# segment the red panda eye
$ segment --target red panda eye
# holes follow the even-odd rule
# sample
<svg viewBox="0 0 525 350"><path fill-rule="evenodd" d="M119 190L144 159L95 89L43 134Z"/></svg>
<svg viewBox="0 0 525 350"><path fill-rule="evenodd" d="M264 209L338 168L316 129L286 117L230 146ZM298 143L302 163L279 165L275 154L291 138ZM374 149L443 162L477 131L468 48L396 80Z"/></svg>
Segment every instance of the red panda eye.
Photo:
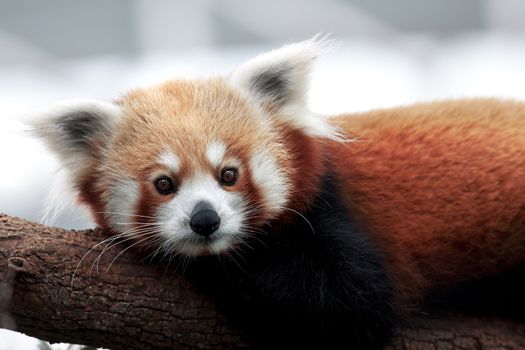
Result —
<svg viewBox="0 0 525 350"><path fill-rule="evenodd" d="M167 195L172 193L175 192L175 187L173 181L169 177L165 176L160 176L162 177L157 178L154 183L155 187L159 193L163 195Z"/></svg>
<svg viewBox="0 0 525 350"><path fill-rule="evenodd" d="M233 168L226 168L222 170L221 175L221 183L226 186L233 186L237 181L238 176L238 172L237 169Z"/></svg>

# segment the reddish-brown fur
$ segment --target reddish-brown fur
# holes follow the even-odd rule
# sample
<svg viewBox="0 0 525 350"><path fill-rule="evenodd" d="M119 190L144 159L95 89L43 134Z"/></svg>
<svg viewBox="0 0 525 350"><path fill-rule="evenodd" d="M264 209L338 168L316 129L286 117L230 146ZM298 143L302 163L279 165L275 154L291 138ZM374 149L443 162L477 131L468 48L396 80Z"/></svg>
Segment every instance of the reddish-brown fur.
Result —
<svg viewBox="0 0 525 350"><path fill-rule="evenodd" d="M103 228L109 228L104 215L105 207L105 203L103 200L103 190L94 185L99 182L101 176L98 170L99 164L93 164L90 168L90 172L82 175L82 176L76 184L79 195L78 200L90 208L93 219L97 225Z"/></svg>
<svg viewBox="0 0 525 350"><path fill-rule="evenodd" d="M343 181L343 190L352 210L369 229L388 262L389 270L405 302L416 301L429 290L497 273L525 259L525 104L521 103L486 99L486 100L447 101L333 117L333 121L356 140L349 144L330 143L328 150L335 160L334 166Z"/></svg>
<svg viewBox="0 0 525 350"><path fill-rule="evenodd" d="M287 148L291 154L290 160L287 166L295 170L290 173L291 182L294 184L294 190L291 202L288 207L296 211L303 212L311 203L320 186L322 180L322 175L325 170L325 166L322 142L313 138L306 136L298 130L283 126L283 138ZM292 212L285 212L279 219L285 222L287 218L295 214Z"/></svg>

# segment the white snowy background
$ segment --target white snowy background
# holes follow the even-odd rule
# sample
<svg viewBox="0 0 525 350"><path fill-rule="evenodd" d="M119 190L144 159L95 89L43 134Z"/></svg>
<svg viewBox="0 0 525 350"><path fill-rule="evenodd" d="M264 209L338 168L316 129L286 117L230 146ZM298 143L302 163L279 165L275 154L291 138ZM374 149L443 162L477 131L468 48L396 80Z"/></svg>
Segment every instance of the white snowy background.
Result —
<svg viewBox="0 0 525 350"><path fill-rule="evenodd" d="M57 182L57 162L37 141L28 137L21 119L34 116L40 108L59 100L70 98L97 98L110 100L122 94L128 89L178 77L202 77L229 72L238 64L258 53L292 41L307 39L317 33L328 33L340 42L337 49L330 55L321 59L312 75L311 109L325 114L357 111L438 99L480 96L525 99L525 0L397 0L301 0L255 2L242 0L196 0L190 1L148 0L93 0L89 1L53 0L0 0L0 212L38 221L48 193L63 196L64 191L52 185ZM37 340L0 329L0 350L37 349ZM71 228L89 227L91 223L83 211L69 205L56 219L56 225Z"/></svg>

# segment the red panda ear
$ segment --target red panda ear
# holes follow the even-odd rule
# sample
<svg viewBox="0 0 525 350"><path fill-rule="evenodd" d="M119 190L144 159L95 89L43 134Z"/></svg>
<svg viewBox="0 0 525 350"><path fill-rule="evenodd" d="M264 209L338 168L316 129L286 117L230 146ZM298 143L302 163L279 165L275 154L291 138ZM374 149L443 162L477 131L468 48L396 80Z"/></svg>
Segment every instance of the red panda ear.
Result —
<svg viewBox="0 0 525 350"><path fill-rule="evenodd" d="M112 135L121 116L121 108L112 103L90 100L73 100L56 104L29 121L34 133L43 140L50 149L57 154L65 167L73 171L78 171L92 158L98 157L101 148Z"/></svg>
<svg viewBox="0 0 525 350"><path fill-rule="evenodd" d="M334 129L322 116L313 115L308 111L307 96L309 88L309 75L314 61L330 46L328 42L317 37L309 40L288 45L276 50L261 54L241 65L229 78L230 84L238 90L252 103L278 111L278 116L284 118L286 122L310 135L331 138L338 138Z"/></svg>

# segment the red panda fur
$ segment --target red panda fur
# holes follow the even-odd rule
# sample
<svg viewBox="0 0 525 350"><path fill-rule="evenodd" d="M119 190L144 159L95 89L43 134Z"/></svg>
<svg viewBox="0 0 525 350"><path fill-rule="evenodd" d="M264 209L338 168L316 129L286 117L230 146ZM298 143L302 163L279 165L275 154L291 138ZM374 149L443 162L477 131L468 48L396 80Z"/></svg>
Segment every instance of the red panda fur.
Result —
<svg viewBox="0 0 525 350"><path fill-rule="evenodd" d="M293 128L281 125L277 136L289 151L289 156L276 153L281 167L286 170L294 186L290 209L301 212L309 206L318 189L327 166L340 177L349 209L366 227L386 259L389 272L398 292L398 302L403 305L414 305L432 290L500 272L525 259L525 165L525 105L519 102L490 99L472 99L419 104L411 106L334 116L330 119L351 142L329 141L308 136ZM136 130L133 124L137 118L147 118L150 111L161 109L159 114L186 115L179 121L181 130L201 125L192 118L206 118L206 113L213 113L220 108L211 108L207 103L231 102L220 107L225 119L225 131L209 130L234 144L249 145L263 135L257 135L258 127L244 128L243 132L229 133L231 124L242 123L231 120L232 116L243 116L251 112L243 110L244 102L219 79L203 84L181 81L169 82L159 87L133 91L120 100L119 104L132 116L119 127L129 130L114 142L120 144L119 153L110 153L108 159L136 172L144 187L135 212L148 216L164 197L154 195L146 175L152 169L144 169L148 156L157 152L155 148L166 146L148 139L152 133L162 140L170 137L161 135L171 120L154 119L147 130ZM80 200L91 208L98 224L103 227L109 227L103 214L107 184L97 182L99 164L94 164L81 178L79 185ZM200 157L198 140L183 145L186 152ZM257 188L251 183L244 183L252 197L252 201L260 201ZM284 222L294 213L284 212L278 221ZM239 149L237 157L246 158ZM136 144L142 145L138 154ZM195 162L205 163L196 157Z"/></svg>
<svg viewBox="0 0 525 350"><path fill-rule="evenodd" d="M473 99L428 103L356 114L336 116L330 119L356 141L346 144L330 142L327 148L334 161L333 166L340 177L350 209L366 226L388 261L388 269L403 302L411 304L418 301L431 290L498 273L525 260L525 103L492 99Z"/></svg>

